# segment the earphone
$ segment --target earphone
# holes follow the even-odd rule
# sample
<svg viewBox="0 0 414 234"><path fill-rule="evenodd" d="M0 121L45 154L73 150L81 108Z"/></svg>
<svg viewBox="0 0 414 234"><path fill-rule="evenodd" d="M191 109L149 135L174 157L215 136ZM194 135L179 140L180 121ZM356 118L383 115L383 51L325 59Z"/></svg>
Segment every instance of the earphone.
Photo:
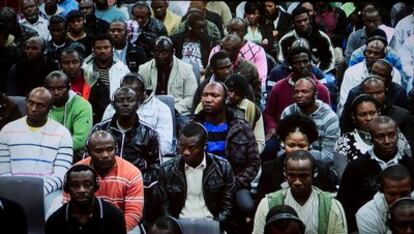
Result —
<svg viewBox="0 0 414 234"><path fill-rule="evenodd" d="M80 170L76 172L87 171L89 171L88 170L92 172L95 178L95 185L94 192L96 192L99 188L100 186L99 177L97 173L93 168L88 165L82 164L77 164L73 166L66 172L66 173L64 177L63 184L63 188L64 192L69 193L69 188L68 179L71 173L74 172L75 169L84 167L82 168L85 170Z"/></svg>

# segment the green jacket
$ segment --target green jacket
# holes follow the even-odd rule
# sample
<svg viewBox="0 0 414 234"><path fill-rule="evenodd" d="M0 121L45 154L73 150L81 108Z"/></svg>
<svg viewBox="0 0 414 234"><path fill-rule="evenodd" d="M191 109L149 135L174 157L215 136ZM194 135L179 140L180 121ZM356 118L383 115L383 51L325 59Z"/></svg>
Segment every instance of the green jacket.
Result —
<svg viewBox="0 0 414 234"><path fill-rule="evenodd" d="M69 98L64 107L54 107L50 110L49 115L51 118L63 125L69 130L72 136L73 142L73 147L74 151L76 151L84 148L88 135L92 126L92 107L90 103L80 96L75 94L71 89L69 92Z"/></svg>

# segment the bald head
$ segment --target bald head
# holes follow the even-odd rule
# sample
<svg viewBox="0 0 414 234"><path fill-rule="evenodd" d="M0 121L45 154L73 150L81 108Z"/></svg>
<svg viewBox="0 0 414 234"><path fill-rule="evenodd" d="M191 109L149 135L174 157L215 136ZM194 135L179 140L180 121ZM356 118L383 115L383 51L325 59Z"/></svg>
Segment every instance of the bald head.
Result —
<svg viewBox="0 0 414 234"><path fill-rule="evenodd" d="M115 140L112 134L104 130L99 130L95 132L94 132L89 136L87 145L88 149L92 149L94 146L98 145L102 142L113 142L114 147L115 145Z"/></svg>
<svg viewBox="0 0 414 234"><path fill-rule="evenodd" d="M222 50L227 53L232 61L234 62L237 60L238 56L240 50L243 45L243 41L241 37L236 34L228 34L223 40L221 44Z"/></svg>
<svg viewBox="0 0 414 234"><path fill-rule="evenodd" d="M39 87L34 89L29 93L26 104L27 117L26 120L27 124L32 127L41 127L47 122L48 114L50 108L52 103L52 95L47 89L43 87Z"/></svg>

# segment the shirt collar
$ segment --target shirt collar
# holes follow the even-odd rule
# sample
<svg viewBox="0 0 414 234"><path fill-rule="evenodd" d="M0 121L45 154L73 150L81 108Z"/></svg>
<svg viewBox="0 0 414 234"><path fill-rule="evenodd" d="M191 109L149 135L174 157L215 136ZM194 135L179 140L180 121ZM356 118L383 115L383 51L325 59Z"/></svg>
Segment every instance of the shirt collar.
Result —
<svg viewBox="0 0 414 234"><path fill-rule="evenodd" d="M398 164L400 162L398 161L402 159L402 154L401 154L398 149L397 152L395 156L387 162L384 161L376 156L373 149L371 149L369 150L370 158L373 160L377 161L382 170L383 170L387 167Z"/></svg>
<svg viewBox="0 0 414 234"><path fill-rule="evenodd" d="M92 217L97 217L97 215L99 219L103 219L103 207L101 199L97 197L95 197L95 202L94 207L92 213ZM72 218L72 210L70 206L71 206L71 202L69 202L66 207L65 213L65 217L66 221L69 221L70 218Z"/></svg>
<svg viewBox="0 0 414 234"><path fill-rule="evenodd" d="M202 162L197 166L196 167L192 167L185 163L185 170L194 169L192 170L197 169L203 169L203 171L206 167L206 157L205 153L204 153Z"/></svg>

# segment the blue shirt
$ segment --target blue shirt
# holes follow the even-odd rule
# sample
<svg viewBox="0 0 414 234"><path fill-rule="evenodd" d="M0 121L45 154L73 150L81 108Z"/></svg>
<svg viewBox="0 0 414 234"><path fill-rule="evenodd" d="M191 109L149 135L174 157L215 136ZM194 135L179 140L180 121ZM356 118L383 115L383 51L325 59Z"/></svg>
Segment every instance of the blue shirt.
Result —
<svg viewBox="0 0 414 234"><path fill-rule="evenodd" d="M225 157L225 146L228 130L228 125L226 122L218 125L212 124L213 123L204 122L204 125L208 132L207 148L207 152L223 157Z"/></svg>

